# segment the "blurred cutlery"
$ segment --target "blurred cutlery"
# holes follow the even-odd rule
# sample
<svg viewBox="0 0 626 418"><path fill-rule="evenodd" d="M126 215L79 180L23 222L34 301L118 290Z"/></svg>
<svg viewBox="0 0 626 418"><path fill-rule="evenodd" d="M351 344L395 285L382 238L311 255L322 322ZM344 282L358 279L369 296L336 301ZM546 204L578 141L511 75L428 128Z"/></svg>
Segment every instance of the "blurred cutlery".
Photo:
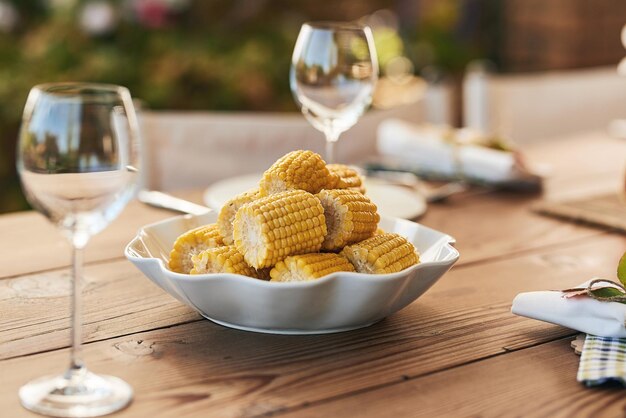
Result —
<svg viewBox="0 0 626 418"><path fill-rule="evenodd" d="M162 192L157 191L141 190L138 194L138 200L145 204L159 208L165 209L182 213L196 215L200 215L208 212L213 209L187 201Z"/></svg>

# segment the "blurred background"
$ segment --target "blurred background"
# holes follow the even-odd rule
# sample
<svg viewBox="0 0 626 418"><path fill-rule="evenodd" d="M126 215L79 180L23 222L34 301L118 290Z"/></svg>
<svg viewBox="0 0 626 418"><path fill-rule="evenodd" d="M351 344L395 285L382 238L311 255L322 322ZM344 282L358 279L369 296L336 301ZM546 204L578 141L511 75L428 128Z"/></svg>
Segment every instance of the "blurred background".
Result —
<svg viewBox="0 0 626 418"><path fill-rule="evenodd" d="M426 100L432 101L427 113L435 121L460 126L466 123L462 110L464 83L469 73L506 77L510 75L569 74L578 70L598 67L605 68L599 73L585 72L587 78L617 73L617 65L626 53L620 41L620 32L626 21L626 0L336 0L329 2L314 0L210 0L0 0L0 213L28 208L21 194L14 166L15 143L27 91L35 84L54 81L87 81L120 84L128 87L145 110L297 112L287 81L291 54L301 24L308 20L363 20L372 26L383 77L375 98L375 107L386 109ZM438 100L435 87L444 87L446 100ZM514 90L528 91L524 84L514 84ZM549 132L544 130L526 134L540 136ZM614 85L603 84L604 89L614 91Z"/></svg>

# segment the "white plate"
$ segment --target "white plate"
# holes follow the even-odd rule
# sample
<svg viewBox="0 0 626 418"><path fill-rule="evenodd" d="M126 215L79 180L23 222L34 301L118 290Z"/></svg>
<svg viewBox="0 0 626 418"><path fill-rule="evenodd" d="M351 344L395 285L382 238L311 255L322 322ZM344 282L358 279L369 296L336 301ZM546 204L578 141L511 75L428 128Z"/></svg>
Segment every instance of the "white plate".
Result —
<svg viewBox="0 0 626 418"><path fill-rule="evenodd" d="M403 187L389 184L368 178L364 181L368 196L377 206L380 214L392 217L407 219L415 219L420 216L426 211L427 205L423 197L417 193ZM217 211L229 200L236 195L251 189L257 187L261 174L254 174L234 177L216 182L206 189L204 193L204 200L205 204Z"/></svg>
<svg viewBox="0 0 626 418"><path fill-rule="evenodd" d="M458 251L451 245L454 241L452 237L407 220L386 217L382 217L380 225L386 231L399 233L414 243L421 255L421 263L397 273L381 275L371 275L347 272L339 272L314 281L275 283L233 274L184 275L166 269L168 255L174 241L180 234L194 227L216 221L216 212L197 216L183 215L143 227L125 249L125 256L152 281L181 302L195 309L203 316L215 322L226 326L250 331L281 334L313 334L339 332L368 326L400 310L418 298L452 267L459 257Z"/></svg>

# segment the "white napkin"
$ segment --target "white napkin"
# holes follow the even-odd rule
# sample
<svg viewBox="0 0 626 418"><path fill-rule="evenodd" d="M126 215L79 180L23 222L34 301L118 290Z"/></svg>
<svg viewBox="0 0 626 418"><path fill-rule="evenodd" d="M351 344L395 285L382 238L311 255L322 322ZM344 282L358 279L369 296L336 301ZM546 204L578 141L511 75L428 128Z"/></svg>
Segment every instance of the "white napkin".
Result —
<svg viewBox="0 0 626 418"><path fill-rule="evenodd" d="M562 298L562 292L554 291L537 291L518 294L513 301L512 308L512 313L523 316L548 322L597 336L626 338L626 304L615 302L603 302L587 297ZM576 287L583 288L589 286L589 281Z"/></svg>
<svg viewBox="0 0 626 418"><path fill-rule="evenodd" d="M448 130L438 127L419 127L398 119L389 119L382 122L378 128L377 143L377 151L384 156L392 157L400 162L410 166L417 167L419 171L430 172L449 177L453 177L460 174L466 177L491 183L502 183L515 181L527 175L521 168L513 152L501 151L481 146L468 144L456 145L443 138L455 131ZM457 139L463 136L463 130L456 131Z"/></svg>

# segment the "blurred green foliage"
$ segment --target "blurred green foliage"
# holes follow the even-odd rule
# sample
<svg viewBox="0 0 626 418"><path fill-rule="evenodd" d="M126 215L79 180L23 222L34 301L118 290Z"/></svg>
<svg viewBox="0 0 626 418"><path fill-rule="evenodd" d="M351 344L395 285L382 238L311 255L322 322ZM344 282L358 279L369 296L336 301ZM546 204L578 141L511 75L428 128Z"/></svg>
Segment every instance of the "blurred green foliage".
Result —
<svg viewBox="0 0 626 418"><path fill-rule="evenodd" d="M11 27L0 7L0 133L3 140L0 144L0 212L23 209L27 206L20 192L14 166L15 142L25 99L32 86L43 82L66 81L103 82L124 85L150 109L286 111L296 110L288 85L288 74L292 49L301 24L308 20L350 20L359 18L380 9L412 9L412 0L371 0L365 1L337 0L324 6L317 0L207 0L0 0L0 5L11 5L18 17ZM455 34L461 0L428 1L428 13L421 15L419 26L410 13L399 13L401 32L410 37L408 44L418 68L433 64L454 70L461 68L474 53L466 49L466 43ZM396 34L382 31L375 35L382 61L403 49L402 41ZM85 9L94 6L96 10L85 23Z"/></svg>
<svg viewBox="0 0 626 418"><path fill-rule="evenodd" d="M218 1L203 1L189 2L188 7L172 16L167 23L159 27L144 25L131 16L116 15L115 27L105 33L92 35L79 24L81 11L86 2L80 2L73 7L52 6L46 2L31 0L13 2L20 16L16 29L0 34L0 130L3 140L0 150L0 212L27 208L21 195L14 170L15 140L26 96L34 84L57 81L86 81L119 84L129 87L134 97L140 98L152 109L207 110L295 110L289 90L287 74L291 52L301 19L274 25L268 11L261 10L252 20L237 11L238 2ZM118 12L129 6L123 2L110 2ZM281 13L277 20L285 18Z"/></svg>

